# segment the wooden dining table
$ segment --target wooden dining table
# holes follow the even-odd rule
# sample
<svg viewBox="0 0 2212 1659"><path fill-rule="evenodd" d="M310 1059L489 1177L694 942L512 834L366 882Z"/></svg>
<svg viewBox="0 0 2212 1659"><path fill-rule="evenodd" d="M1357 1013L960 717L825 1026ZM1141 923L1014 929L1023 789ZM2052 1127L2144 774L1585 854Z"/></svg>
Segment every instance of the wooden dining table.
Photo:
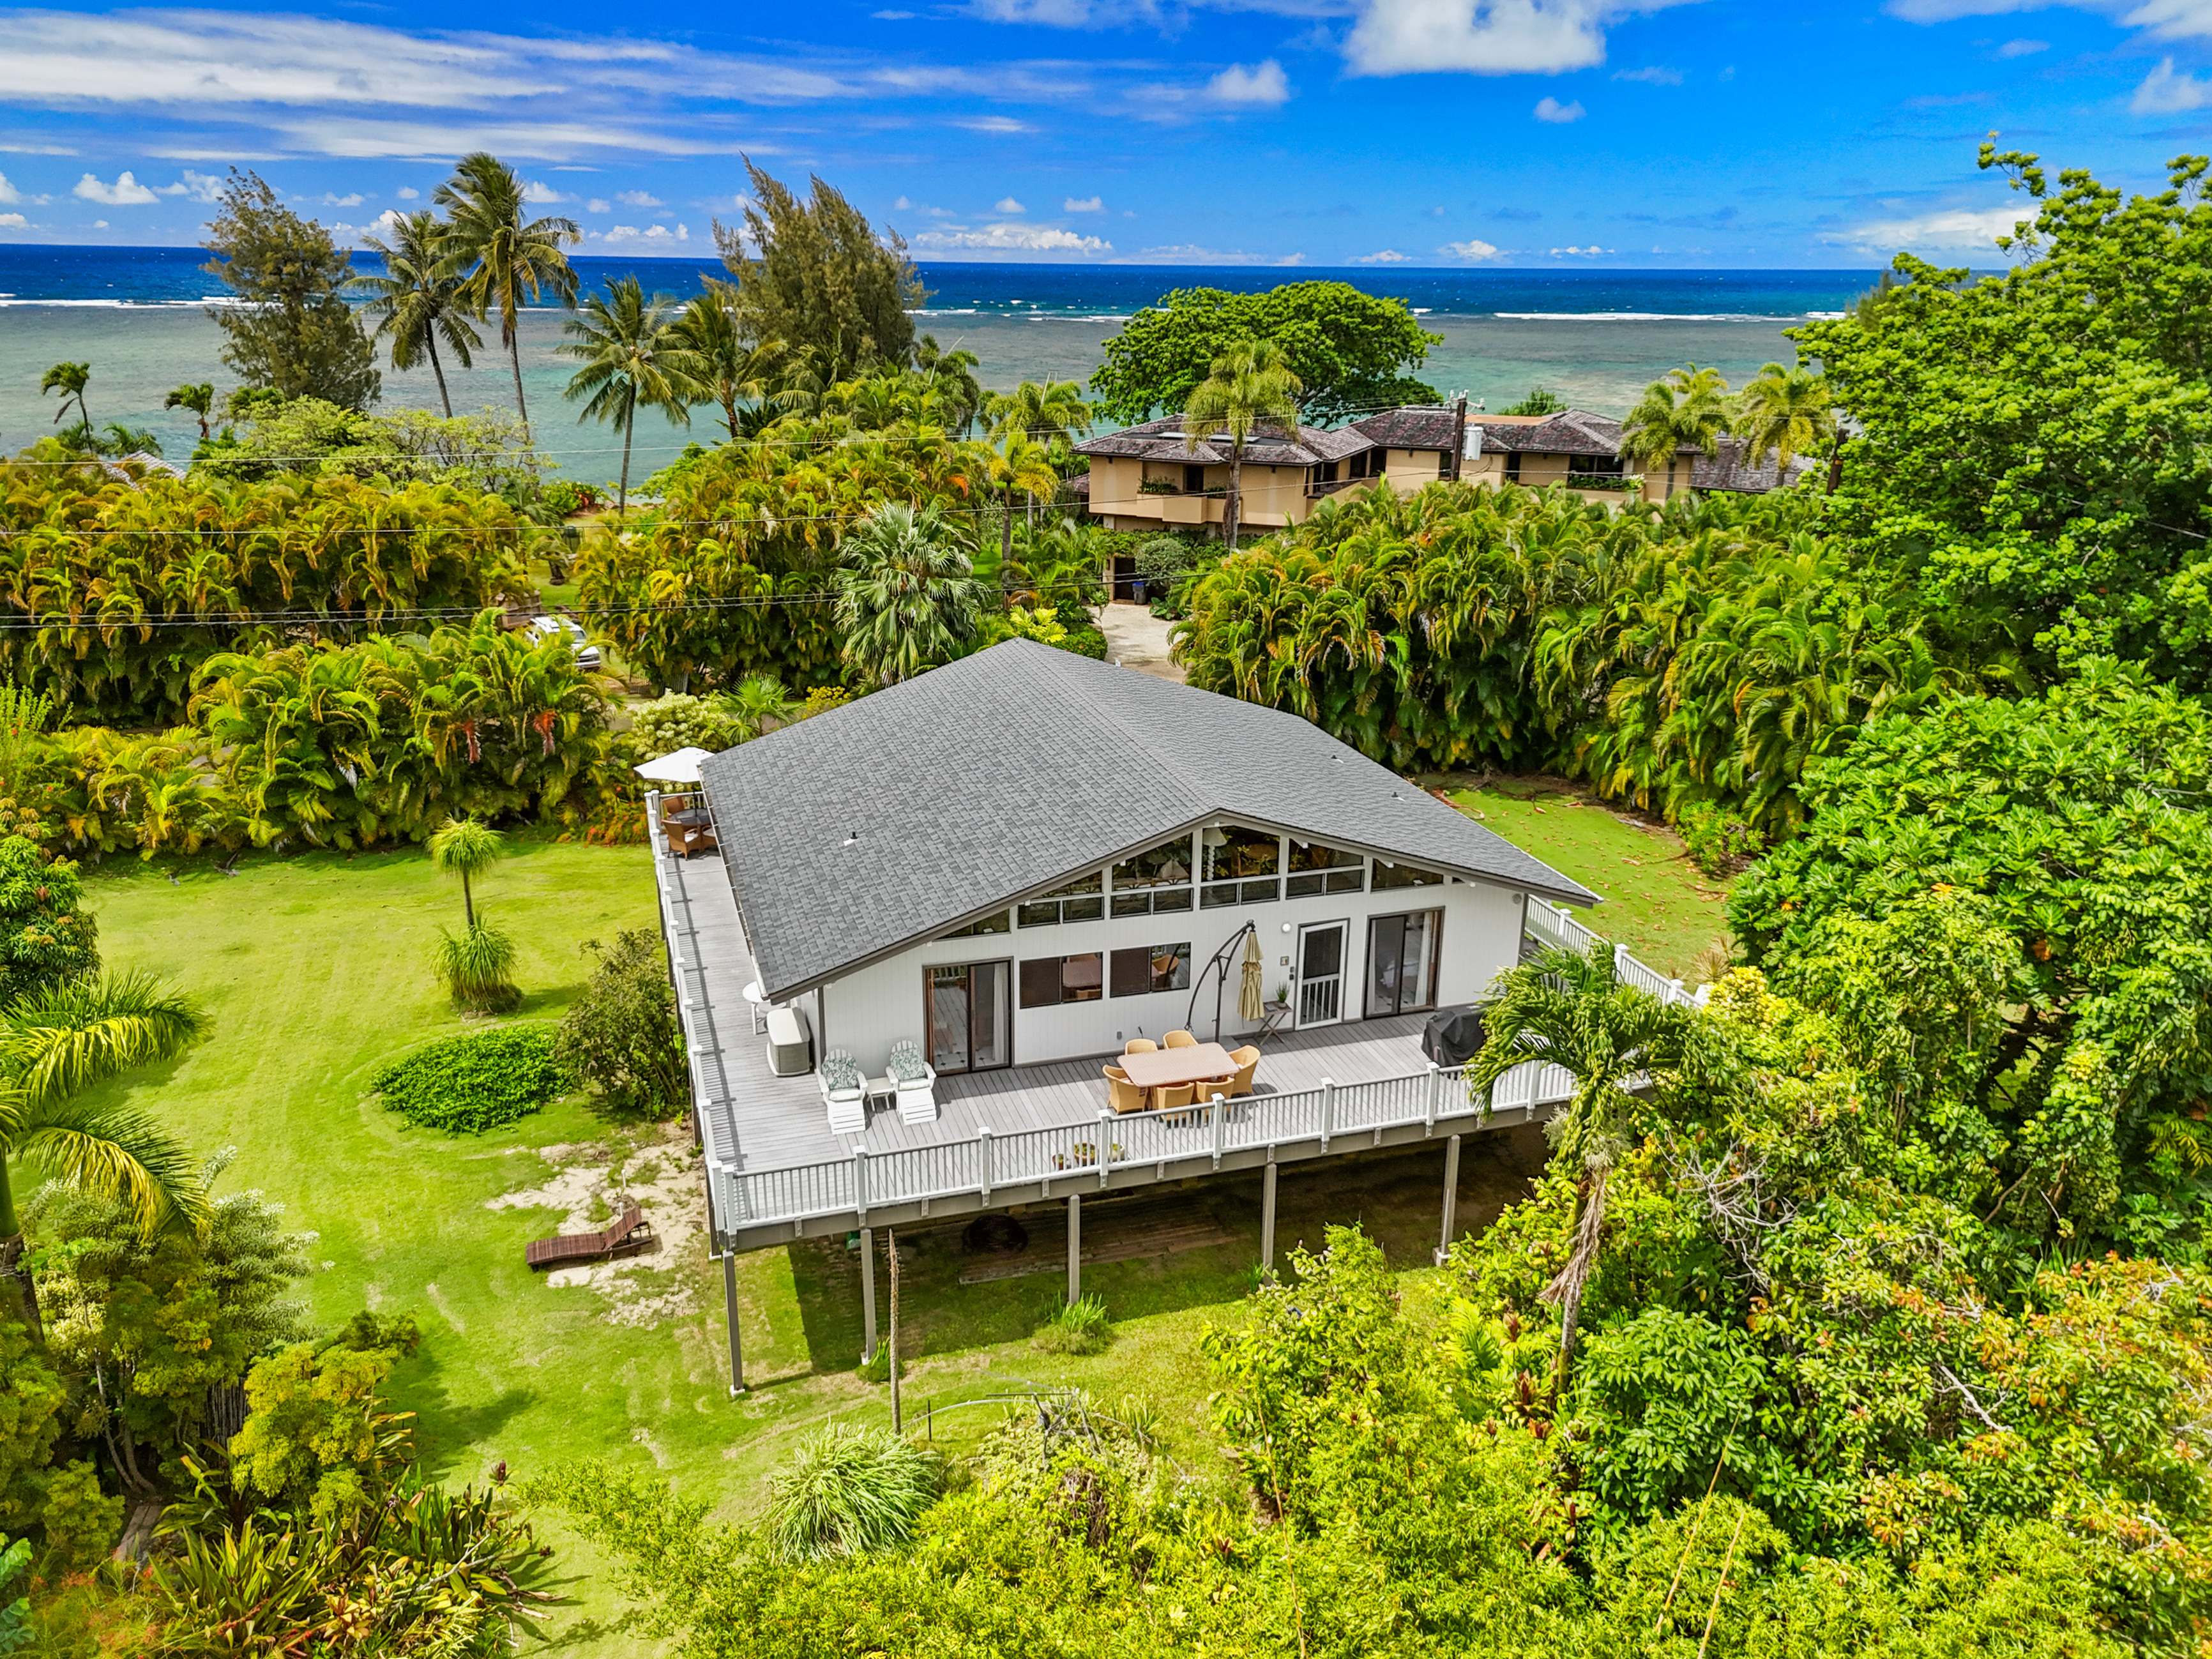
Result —
<svg viewBox="0 0 2212 1659"><path fill-rule="evenodd" d="M1146 1090L1178 1087L1187 1084L1231 1079L1239 1068L1229 1052L1218 1042L1158 1050L1149 1053L1124 1053L1117 1061L1133 1085Z"/></svg>

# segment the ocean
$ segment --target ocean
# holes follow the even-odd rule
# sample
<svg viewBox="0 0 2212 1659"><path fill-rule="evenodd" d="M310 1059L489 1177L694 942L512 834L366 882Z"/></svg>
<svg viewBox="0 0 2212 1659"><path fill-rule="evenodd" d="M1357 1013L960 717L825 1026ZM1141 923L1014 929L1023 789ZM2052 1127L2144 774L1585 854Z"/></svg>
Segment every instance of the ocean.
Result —
<svg viewBox="0 0 2212 1659"><path fill-rule="evenodd" d="M1442 340L1419 375L1439 389L1501 409L1540 383L1577 406L1618 416L1653 378L1686 362L1716 367L1736 384L1769 361L1793 359L1784 328L1844 308L1877 279L1875 270L1449 270L1362 266L1352 270L927 264L919 268L930 295L916 317L918 329L978 356L984 384L1000 390L1026 380L1085 380L1101 358L1101 345L1132 313L1178 286L1259 291L1289 280L1331 279L1405 300ZM171 456L188 455L197 432L191 418L161 408L167 390L184 381L228 382L218 356L222 337L204 307L222 290L198 249L0 246L0 452L15 451L52 429L58 400L37 391L46 368L62 360L91 363L87 402L96 426L115 420L155 431ZM560 395L573 369L557 353L563 313L552 307L526 313L520 331L524 381L539 441L569 477L611 481L619 464L619 438L606 427L577 422ZM652 289L687 297L719 260L575 258L586 286L634 272ZM471 370L447 369L456 409L512 405L511 380L494 330ZM635 479L717 429L700 410L689 434L652 415L640 421L632 466ZM427 369L404 373L383 368L384 408L435 407L437 391Z"/></svg>

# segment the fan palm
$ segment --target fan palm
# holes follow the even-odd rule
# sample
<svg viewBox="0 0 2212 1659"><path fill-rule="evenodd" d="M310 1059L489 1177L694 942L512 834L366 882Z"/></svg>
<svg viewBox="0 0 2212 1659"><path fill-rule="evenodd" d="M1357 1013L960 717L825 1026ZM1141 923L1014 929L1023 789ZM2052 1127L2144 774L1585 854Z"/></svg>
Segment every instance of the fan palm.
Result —
<svg viewBox="0 0 2212 1659"><path fill-rule="evenodd" d="M527 442L529 425L519 360L519 315L525 305L549 291L567 306L574 305L578 280L562 247L582 240L574 221L559 216L526 220L524 185L514 171L487 152L465 155L434 199L449 212L446 258L453 274L466 273L459 295L463 305L478 319L495 307L501 320L501 345L508 351L518 406Z"/></svg>
<svg viewBox="0 0 2212 1659"><path fill-rule="evenodd" d="M583 301L580 315L568 320L563 328L572 338L559 349L583 364L563 393L568 400L588 399L580 419L611 421L624 437L617 511L624 510L635 419L640 408L659 407L673 424L689 426L689 404L703 388L686 371L687 354L671 334L677 306L672 296L657 294L647 299L635 276L628 276L609 283L607 296L592 295Z"/></svg>
<svg viewBox="0 0 2212 1659"><path fill-rule="evenodd" d="M1556 1152L1582 1167L1573 1240L1567 1261L1541 1294L1562 1309L1562 1337L1557 1376L1563 1385L1575 1346L1583 1291L1595 1267L1605 1217L1609 1176L1631 1144L1641 1106L1626 1085L1637 1075L1679 1062L1692 1015L1617 981L1611 946L1597 940L1586 956L1553 946L1506 975L1498 999L1486 1011L1486 1044L1465 1073L1470 1091L1486 1091L1513 1067L1533 1060L1557 1065L1572 1075L1576 1086L1566 1108L1547 1126Z"/></svg>
<svg viewBox="0 0 2212 1659"><path fill-rule="evenodd" d="M1270 425L1295 435L1298 429L1297 398L1303 388L1281 348L1271 342L1241 342L1231 345L1211 363L1208 379L1193 390L1183 411L1186 448L1194 453L1202 442L1225 436L1229 448L1230 482L1224 514L1224 539L1231 551L1237 547L1241 502L1241 469L1243 453L1254 433Z"/></svg>
<svg viewBox="0 0 2212 1659"><path fill-rule="evenodd" d="M1775 453L1778 483L1786 482L1789 465L1798 455L1835 442L1839 432L1832 395L1824 377L1800 366L1790 367L1770 362L1742 391L1738 426L1753 465L1761 464L1770 449Z"/></svg>
<svg viewBox="0 0 2212 1659"><path fill-rule="evenodd" d="M204 442L210 439L210 418L214 401L214 388L211 383L186 383L173 389L166 397L163 406L165 410L182 408L193 414L198 423L200 441Z"/></svg>
<svg viewBox="0 0 2212 1659"><path fill-rule="evenodd" d="M748 343L738 326L735 305L738 291L734 284L710 277L703 279L703 292L691 300L668 327L673 364L707 400L720 404L732 441L744 435L738 404L758 407L769 395L787 349L782 341L773 339Z"/></svg>
<svg viewBox="0 0 2212 1659"><path fill-rule="evenodd" d="M503 836L473 817L452 817L431 836L427 848L434 869L441 873L459 876L463 887L465 925L472 932L477 925L472 901L472 880L488 872L503 854Z"/></svg>
<svg viewBox="0 0 2212 1659"><path fill-rule="evenodd" d="M88 434L90 430L90 422L83 398L89 375L89 363L64 362L50 367L42 376L40 388L42 395L50 390L60 392L60 403L53 421L58 425L68 411L71 400L75 401L81 425Z"/></svg>
<svg viewBox="0 0 2212 1659"><path fill-rule="evenodd" d="M1622 452L1648 471L1655 466L1670 464L1682 449L1710 453L1728 427L1727 383L1717 370L1690 364L1650 385L1622 423Z"/></svg>
<svg viewBox="0 0 2212 1659"><path fill-rule="evenodd" d="M901 502L878 507L845 540L840 554L844 566L836 612L845 659L863 678L884 686L912 677L951 657L975 630L978 608L972 563L934 505L919 511Z"/></svg>
<svg viewBox="0 0 2212 1659"><path fill-rule="evenodd" d="M453 411L437 344L441 336L461 368L472 367L471 351L483 343L470 324L460 297L461 280L447 262L450 229L426 209L397 219L391 244L373 237L363 238L363 246L383 258L385 273L356 275L350 284L370 295L363 310L380 319L374 338L392 336L391 362L395 369L405 370L427 357L439 389L443 413L450 419Z"/></svg>
<svg viewBox="0 0 2212 1659"><path fill-rule="evenodd" d="M79 979L46 988L0 1012L0 1275L17 1280L32 1328L39 1328L34 1287L19 1265L24 1243L14 1204L11 1166L30 1158L54 1177L100 1196L128 1202L141 1228L149 1234L172 1216L199 1225L210 1213L198 1169L179 1143L143 1111L116 1103L88 1103L80 1097L95 1085L181 1053L204 1030L203 1016L189 1000L145 975Z"/></svg>

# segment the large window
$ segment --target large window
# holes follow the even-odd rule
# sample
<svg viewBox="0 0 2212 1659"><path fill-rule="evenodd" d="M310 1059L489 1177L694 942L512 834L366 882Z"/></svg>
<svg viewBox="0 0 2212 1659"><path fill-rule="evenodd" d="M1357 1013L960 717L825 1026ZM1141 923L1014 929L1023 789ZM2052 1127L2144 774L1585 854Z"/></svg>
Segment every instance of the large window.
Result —
<svg viewBox="0 0 2212 1659"><path fill-rule="evenodd" d="M1192 905L1191 839L1186 835L1135 854L1113 866L1111 912L1116 917L1190 910Z"/></svg>
<svg viewBox="0 0 2212 1659"><path fill-rule="evenodd" d="M1273 900L1279 896L1279 841L1276 836L1231 825L1202 830L1204 907L1211 908Z"/></svg>
<svg viewBox="0 0 2212 1659"><path fill-rule="evenodd" d="M1005 961L924 969L933 1067L940 1073L958 1073L1008 1066L1012 1060L1011 1028L1006 1005L1011 963Z"/></svg>
<svg viewBox="0 0 2212 1659"><path fill-rule="evenodd" d="M1097 951L1069 956L1024 959L1020 965L1020 1006L1025 1009L1100 1000L1103 994L1102 956Z"/></svg>
<svg viewBox="0 0 2212 1659"><path fill-rule="evenodd" d="M1113 997L1121 997L1188 989L1190 944L1185 943L1115 950L1110 955L1110 986Z"/></svg>
<svg viewBox="0 0 2212 1659"><path fill-rule="evenodd" d="M1428 910L1371 918L1370 925L1366 1012L1369 1018L1381 1018L1435 1006L1435 969L1441 928L1442 911Z"/></svg>
<svg viewBox="0 0 2212 1659"><path fill-rule="evenodd" d="M941 937L947 939L997 935L1012 932L1012 910L1002 910L989 916L981 918L967 926L952 931Z"/></svg>
<svg viewBox="0 0 2212 1659"><path fill-rule="evenodd" d="M1291 840L1285 894L1291 898L1331 893L1358 892L1364 885L1364 860L1360 855L1317 843L1307 843Z"/></svg>
<svg viewBox="0 0 2212 1659"><path fill-rule="evenodd" d="M1053 892L1018 906L1019 924L1024 928L1101 919L1105 912L1101 874L1093 872Z"/></svg>
<svg viewBox="0 0 2212 1659"><path fill-rule="evenodd" d="M1371 884L1372 890L1380 891L1429 886L1443 886L1447 878L1441 873L1411 865L1394 865L1377 860L1374 866Z"/></svg>

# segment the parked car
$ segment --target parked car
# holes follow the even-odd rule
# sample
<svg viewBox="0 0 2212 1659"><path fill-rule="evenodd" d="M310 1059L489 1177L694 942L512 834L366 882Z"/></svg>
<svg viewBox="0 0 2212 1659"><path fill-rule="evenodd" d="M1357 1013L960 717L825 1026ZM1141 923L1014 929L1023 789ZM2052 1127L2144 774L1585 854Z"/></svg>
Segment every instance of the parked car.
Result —
<svg viewBox="0 0 2212 1659"><path fill-rule="evenodd" d="M530 619L527 626L534 643L543 643L564 637L570 644L579 666L595 670L601 666L602 659L599 648L590 641L580 624L569 617L541 615Z"/></svg>

